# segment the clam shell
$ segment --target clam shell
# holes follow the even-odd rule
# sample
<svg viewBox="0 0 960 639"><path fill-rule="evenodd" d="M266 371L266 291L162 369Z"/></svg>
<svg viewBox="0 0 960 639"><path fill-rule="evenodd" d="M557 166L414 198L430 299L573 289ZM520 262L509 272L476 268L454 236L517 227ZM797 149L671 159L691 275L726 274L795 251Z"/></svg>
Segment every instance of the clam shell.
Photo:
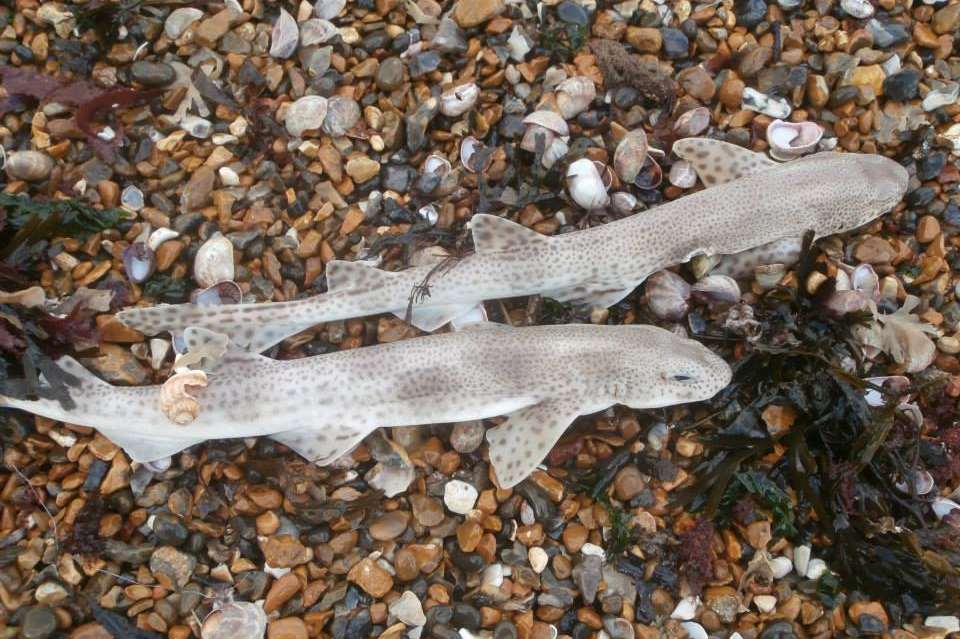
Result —
<svg viewBox="0 0 960 639"><path fill-rule="evenodd" d="M719 275L709 275L696 282L691 288L692 297L710 304L734 304L739 301L741 292L737 282L729 276L717 274Z"/></svg>
<svg viewBox="0 0 960 639"><path fill-rule="evenodd" d="M767 141L770 146L770 154L777 160L785 161L799 157L814 150L823 135L823 129L814 122L788 122L778 119L772 121L768 126L766 132Z"/></svg>
<svg viewBox="0 0 960 639"><path fill-rule="evenodd" d="M643 129L637 129L628 133L619 143L614 153L613 166L618 176L626 183L633 183L643 168L648 156L648 148L647 137Z"/></svg>
<svg viewBox="0 0 960 639"><path fill-rule="evenodd" d="M642 190L655 190L662 182L662 169L652 155L648 155L640 172L633 181L634 185Z"/></svg>
<svg viewBox="0 0 960 639"><path fill-rule="evenodd" d="M588 108L596 97L596 89L592 80L585 76L574 76L563 81L556 87L556 105L564 119L572 119Z"/></svg>
<svg viewBox="0 0 960 639"><path fill-rule="evenodd" d="M461 141L460 154L460 159L463 166L472 173L481 172L486 169L489 164L492 160L490 154L486 152L486 146L481 142L472 136L468 136Z"/></svg>
<svg viewBox="0 0 960 639"><path fill-rule="evenodd" d="M422 167L422 173L427 174L433 174L443 176L449 173L452 169L452 165L446 157L438 154L430 154L424 161Z"/></svg>
<svg viewBox="0 0 960 639"><path fill-rule="evenodd" d="M905 478L895 484L896 488L900 491L907 494L912 494L915 489L917 495L925 495L931 492L935 487L935 483L934 479L930 473L924 470L914 471L912 483Z"/></svg>
<svg viewBox="0 0 960 639"><path fill-rule="evenodd" d="M617 212L624 215L631 213L637 205L638 199L631 193L621 191L614 193L611 197L611 207Z"/></svg>
<svg viewBox="0 0 960 639"><path fill-rule="evenodd" d="M554 132L539 125L532 124L526 127L524 134L521 140L521 149L534 153L538 151L538 145L541 144L545 154L547 148L551 147L554 141L563 139Z"/></svg>
<svg viewBox="0 0 960 639"><path fill-rule="evenodd" d="M193 421L199 413L199 403L190 392L197 388L203 388L207 386L207 375L202 371L185 371L174 375L161 386L160 395L161 409L167 417L177 425L186 425Z"/></svg>
<svg viewBox="0 0 960 639"><path fill-rule="evenodd" d="M682 319L690 309L688 301L691 295L691 287L682 277L671 271L664 270L653 274L647 279L644 296L644 300L654 315L660 319L675 321Z"/></svg>
<svg viewBox="0 0 960 639"><path fill-rule="evenodd" d="M220 282L234 279L235 271L232 242L221 234L217 232L201 246L196 255L193 268L194 278L198 284L204 287L210 287Z"/></svg>
<svg viewBox="0 0 960 639"><path fill-rule="evenodd" d="M710 124L710 111L705 107L697 107L682 114L677 120L674 126L675 131L679 137L694 137L699 135L706 131Z"/></svg>
<svg viewBox="0 0 960 639"><path fill-rule="evenodd" d="M601 208L609 203L606 186L600 172L594 162L586 158L582 158L572 163L568 168L566 176L567 187L571 197L577 204L585 209L590 210Z"/></svg>
<svg viewBox="0 0 960 639"><path fill-rule="evenodd" d="M537 125L549 130L560 136L569 136L569 128L565 120L557 112L546 110L541 110L533 112L524 118L523 124L528 125Z"/></svg>
<svg viewBox="0 0 960 639"><path fill-rule="evenodd" d="M8 177L14 180L37 181L43 180L48 178L55 164L54 160L48 155L38 151L27 150L10 153L6 156L5 169Z"/></svg>
<svg viewBox="0 0 960 639"><path fill-rule="evenodd" d="M441 94L440 99L440 111L445 115L451 117L455 117L465 113L475 106L480 94L480 88L474 83L468 83L453 88Z"/></svg>

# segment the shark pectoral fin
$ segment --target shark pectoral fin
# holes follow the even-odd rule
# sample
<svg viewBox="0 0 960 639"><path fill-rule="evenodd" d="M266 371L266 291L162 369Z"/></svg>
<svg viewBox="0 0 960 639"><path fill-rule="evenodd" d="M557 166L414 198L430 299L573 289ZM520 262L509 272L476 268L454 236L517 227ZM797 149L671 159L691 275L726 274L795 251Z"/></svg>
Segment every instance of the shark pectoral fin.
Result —
<svg viewBox="0 0 960 639"><path fill-rule="evenodd" d="M211 370L219 366L228 350L232 349L236 350L241 347L232 343L228 335L201 327L192 326L185 329L183 333L183 340L188 350L179 356L174 363L174 368L189 367L195 365L204 370Z"/></svg>
<svg viewBox="0 0 960 639"><path fill-rule="evenodd" d="M350 451L368 435L370 431L347 427L324 427L315 427L300 428L271 435L271 438L292 449L306 459L319 465L329 464Z"/></svg>
<svg viewBox="0 0 960 639"><path fill-rule="evenodd" d="M803 238L797 237L793 238L783 238L739 253L724 255L710 273L726 275L735 279L741 279L753 276L755 268L760 265L779 264L793 265L797 262L802 252Z"/></svg>
<svg viewBox="0 0 960 639"><path fill-rule="evenodd" d="M550 242L550 238L512 221L489 214L475 214L470 220L470 224L475 248L478 253L505 251L515 249L525 244Z"/></svg>
<svg viewBox="0 0 960 639"><path fill-rule="evenodd" d="M145 463L171 456L195 445L205 442L207 438L191 438L187 436L165 438L152 436L149 434L138 431L134 432L128 429L120 429L96 427L102 434L122 449L133 462ZM190 427L182 427L169 423L161 426L161 428L169 428L172 432Z"/></svg>
<svg viewBox="0 0 960 639"><path fill-rule="evenodd" d="M625 289L607 288L602 285L593 286L586 284L577 287L544 292L543 296L562 302L572 304L576 306L597 307L606 308L615 305L631 293L635 287Z"/></svg>
<svg viewBox="0 0 960 639"><path fill-rule="evenodd" d="M427 332L432 332L455 319L473 311L474 304L460 305L455 304L447 305L422 305L414 304L410 307L393 311L394 315L421 330Z"/></svg>
<svg viewBox="0 0 960 639"><path fill-rule="evenodd" d="M391 279L398 275L389 271L385 271L375 266L360 261L333 260L326 265L325 269L328 291L333 292L350 289L375 289L385 285Z"/></svg>
<svg viewBox="0 0 960 639"><path fill-rule="evenodd" d="M674 143L673 151L678 157L691 163L704 185L709 187L761 172L777 165L777 163L762 154L756 153L730 143L706 138L684 138Z"/></svg>
<svg viewBox="0 0 960 639"><path fill-rule="evenodd" d="M571 400L549 399L509 414L506 422L487 431L486 436L489 446L489 457L499 484L503 488L512 487L528 476L547 455L565 430L581 413L581 405Z"/></svg>

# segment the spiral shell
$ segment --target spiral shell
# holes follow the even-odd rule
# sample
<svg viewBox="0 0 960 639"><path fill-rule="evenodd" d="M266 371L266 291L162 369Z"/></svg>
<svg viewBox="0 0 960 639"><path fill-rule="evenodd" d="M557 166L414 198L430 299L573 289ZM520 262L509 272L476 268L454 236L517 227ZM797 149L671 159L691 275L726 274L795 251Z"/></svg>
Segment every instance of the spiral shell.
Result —
<svg viewBox="0 0 960 639"><path fill-rule="evenodd" d="M564 119L572 119L588 108L596 97L596 89L592 80L585 76L577 76L566 79L556 87L556 105Z"/></svg>
<svg viewBox="0 0 960 639"><path fill-rule="evenodd" d="M8 177L15 180L36 181L47 179L54 167L54 160L47 154L37 151L15 151L7 155L5 169Z"/></svg>
<svg viewBox="0 0 960 639"><path fill-rule="evenodd" d="M786 161L799 157L814 150L823 135L823 129L814 122L788 122L777 119L769 124L766 131L766 137L770 147L770 154L777 160Z"/></svg>
<svg viewBox="0 0 960 639"><path fill-rule="evenodd" d="M207 375L202 371L185 371L176 374L170 378L161 386L160 395L161 409L167 417L177 425L186 425L193 421L199 413L199 402L188 392L194 388L203 388L207 386Z"/></svg>
<svg viewBox="0 0 960 639"><path fill-rule="evenodd" d="M689 305L688 301L691 295L691 287L682 277L671 271L664 270L653 274L647 280L644 300L654 315L661 319L675 321L683 318L689 310Z"/></svg>
<svg viewBox="0 0 960 639"><path fill-rule="evenodd" d="M235 271L232 242L221 234L217 232L201 246L196 255L194 263L194 277L198 284L204 287L209 287L222 281L233 280Z"/></svg>
<svg viewBox="0 0 960 639"><path fill-rule="evenodd" d="M638 176L646 161L648 149L647 137L643 129L637 129L628 133L619 143L614 153L613 166L618 176L626 183L632 183Z"/></svg>
<svg viewBox="0 0 960 639"><path fill-rule="evenodd" d="M266 630L267 618L261 606L250 602L230 602L218 610L213 611L207 616L202 625L201 634L202 639L262 639Z"/></svg>
<svg viewBox="0 0 960 639"><path fill-rule="evenodd" d="M587 210L592 210L605 207L609 202L609 197L607 193L607 187L596 163L587 158L582 158L570 164L566 175L567 185L571 198L580 206Z"/></svg>
<svg viewBox="0 0 960 639"><path fill-rule="evenodd" d="M441 94L440 99L440 111L445 115L451 117L455 117L463 114L472 109L477 102L480 94L480 88L474 83L468 83L453 88Z"/></svg>

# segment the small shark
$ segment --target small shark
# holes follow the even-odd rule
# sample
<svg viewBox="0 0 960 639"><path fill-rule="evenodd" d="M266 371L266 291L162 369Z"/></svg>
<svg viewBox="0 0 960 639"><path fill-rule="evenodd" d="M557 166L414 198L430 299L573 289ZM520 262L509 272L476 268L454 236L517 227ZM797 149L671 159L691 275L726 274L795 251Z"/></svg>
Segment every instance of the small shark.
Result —
<svg viewBox="0 0 960 639"><path fill-rule="evenodd" d="M61 358L57 363L74 381L68 389L73 406L68 407L52 399L18 399L0 396L0 404L52 419L95 428L122 447L135 462L159 460L205 440L268 435L318 464L333 462L378 427L457 422L507 415L507 422L487 431L490 459L501 487L513 486L535 469L575 418L620 404L641 410L709 399L730 382L731 368L704 345L654 326L632 325L618 326L570 325L512 328L497 324L480 324L463 330L283 362L243 351L229 351L219 367L209 373L207 386L196 393L200 409L194 421L180 427L161 410L161 386L120 387L105 383L71 358Z"/></svg>
<svg viewBox="0 0 960 639"><path fill-rule="evenodd" d="M470 219L475 253L448 265L420 266L392 273L359 262L333 261L326 266L328 293L310 298L278 303L214 306L172 305L126 309L117 315L124 324L147 334L196 326L225 333L234 345L258 352L318 323L388 312L392 312L428 333L470 312L478 303L489 300L538 294L563 302L603 307L617 304L652 273L700 255L732 255L767 245L797 244L809 229L819 238L859 227L892 209L907 191L908 172L893 160L875 154L821 153L779 165L765 156L725 142L702 138L688 138L674 143L674 153L691 162L707 189L633 216L598 227L550 237L494 215L478 214Z"/></svg>

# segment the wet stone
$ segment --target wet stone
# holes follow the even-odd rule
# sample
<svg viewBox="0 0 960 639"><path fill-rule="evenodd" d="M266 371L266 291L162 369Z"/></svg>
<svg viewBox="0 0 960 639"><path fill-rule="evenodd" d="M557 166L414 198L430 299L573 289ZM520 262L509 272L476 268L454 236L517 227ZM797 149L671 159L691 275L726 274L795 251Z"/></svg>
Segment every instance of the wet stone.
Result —
<svg viewBox="0 0 960 639"><path fill-rule="evenodd" d="M416 55L412 58L409 65L409 69L411 77L416 78L427 74L435 70L440 66L441 57L435 52L429 50Z"/></svg>
<svg viewBox="0 0 960 639"><path fill-rule="evenodd" d="M926 155L917 162L917 177L922 181L932 180L938 176L943 170L946 164L946 155L942 153L931 153Z"/></svg>
<svg viewBox="0 0 960 639"><path fill-rule="evenodd" d="M759 639L798 639L790 622L781 620L773 622L766 627L760 635Z"/></svg>
<svg viewBox="0 0 960 639"><path fill-rule="evenodd" d="M480 611L468 604L464 603L456 603L453 607L453 613L451 621L454 626L461 628L465 628L469 630L475 630L479 628L481 624L481 616Z"/></svg>
<svg viewBox="0 0 960 639"><path fill-rule="evenodd" d="M860 632L865 635L872 636L878 636L884 634L886 628L884 622L877 617L871 614L864 613L860 615L858 624Z"/></svg>
<svg viewBox="0 0 960 639"><path fill-rule="evenodd" d="M402 60L398 57L390 57L381 62L376 75L376 79L377 87L383 91L392 91L397 89L403 84L404 78L404 65Z"/></svg>
<svg viewBox="0 0 960 639"><path fill-rule="evenodd" d="M734 4L737 21L737 25L749 28L753 28L765 19L767 8L766 3L762 0L739 0Z"/></svg>
<svg viewBox="0 0 960 639"><path fill-rule="evenodd" d="M892 100L903 102L909 101L917 96L920 74L918 70L911 68L906 68L901 71L885 78L882 85L883 95Z"/></svg>
<svg viewBox="0 0 960 639"><path fill-rule="evenodd" d="M167 513L161 513L155 516L153 523L153 530L156 542L160 545L179 546L185 542L189 534L187 528L183 525L178 517Z"/></svg>
<svg viewBox="0 0 960 639"><path fill-rule="evenodd" d="M192 575L197 562L195 558L170 546L165 546L156 549L150 557L150 570L159 578L165 578L171 584L180 588L186 585Z"/></svg>
<svg viewBox="0 0 960 639"><path fill-rule="evenodd" d="M665 28L660 31L663 39L663 51L668 58L675 59L682 59L687 57L689 52L689 41L686 35L682 31L672 28Z"/></svg>
<svg viewBox="0 0 960 639"><path fill-rule="evenodd" d="M46 639L53 636L57 629L57 619L52 609L45 607L36 607L30 609L24 616L22 622L19 635L20 639Z"/></svg>
<svg viewBox="0 0 960 639"><path fill-rule="evenodd" d="M163 87L168 85L175 80L176 74L173 68L168 64L161 62L154 62L143 60L139 60L131 65L130 71L132 79L147 87Z"/></svg>
<svg viewBox="0 0 960 639"><path fill-rule="evenodd" d="M889 22L883 23L876 19L872 19L868 22L867 27L874 39L874 43L877 48L884 49L909 41L911 37L909 31L901 24L894 22Z"/></svg>
<svg viewBox="0 0 960 639"><path fill-rule="evenodd" d="M584 26L588 24L589 20L589 15L583 7L569 0L565 0L557 6L557 16L566 23Z"/></svg>
<svg viewBox="0 0 960 639"><path fill-rule="evenodd" d="M382 168L380 176L381 186L384 190L391 190L400 193L407 193L417 177L417 170L408 165L404 165L388 164Z"/></svg>
<svg viewBox="0 0 960 639"><path fill-rule="evenodd" d="M592 604L596 596L601 578L602 559L595 555L586 555L582 560L573 570L573 577L584 601L588 604Z"/></svg>
<svg viewBox="0 0 960 639"><path fill-rule="evenodd" d="M936 196L936 191L930 187L921 187L907 194L905 198L905 201L908 206L915 208L919 208L927 206L933 201Z"/></svg>

